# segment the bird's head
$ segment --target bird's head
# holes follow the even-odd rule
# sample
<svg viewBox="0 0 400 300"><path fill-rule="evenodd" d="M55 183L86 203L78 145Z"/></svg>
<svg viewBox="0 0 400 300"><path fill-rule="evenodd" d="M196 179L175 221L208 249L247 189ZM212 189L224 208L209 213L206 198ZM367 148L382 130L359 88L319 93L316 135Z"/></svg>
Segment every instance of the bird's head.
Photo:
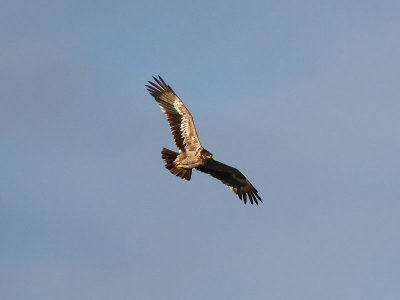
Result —
<svg viewBox="0 0 400 300"><path fill-rule="evenodd" d="M202 158L205 159L210 159L212 158L212 154L206 150L204 149L203 148L202 154Z"/></svg>

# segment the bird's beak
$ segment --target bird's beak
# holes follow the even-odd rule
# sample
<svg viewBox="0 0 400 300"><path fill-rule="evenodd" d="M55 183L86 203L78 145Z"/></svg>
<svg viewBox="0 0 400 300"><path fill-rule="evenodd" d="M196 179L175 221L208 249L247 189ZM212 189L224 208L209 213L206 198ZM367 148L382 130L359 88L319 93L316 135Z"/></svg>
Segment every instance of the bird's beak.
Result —
<svg viewBox="0 0 400 300"><path fill-rule="evenodd" d="M212 155L210 154L206 156L208 159L212 158Z"/></svg>

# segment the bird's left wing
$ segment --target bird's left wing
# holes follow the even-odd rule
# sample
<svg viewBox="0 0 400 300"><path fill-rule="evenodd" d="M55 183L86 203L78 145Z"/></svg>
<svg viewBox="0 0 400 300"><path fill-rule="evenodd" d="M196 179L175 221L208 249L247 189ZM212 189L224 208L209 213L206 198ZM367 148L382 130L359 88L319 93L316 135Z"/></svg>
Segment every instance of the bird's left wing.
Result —
<svg viewBox="0 0 400 300"><path fill-rule="evenodd" d="M157 78L153 76L155 83L148 81L150 85L146 85L148 91L155 99L159 105L162 111L166 116L176 145L180 150L184 151L188 150L193 151L202 146L197 135L193 119L190 113L183 103L175 93L170 86L166 84L160 76Z"/></svg>
<svg viewBox="0 0 400 300"><path fill-rule="evenodd" d="M258 199L261 203L263 201L258 194L258 192L241 172L235 168L229 166L217 161L211 158L206 165L195 168L199 171L209 174L214 177L221 181L237 194L240 199L242 199L246 205L247 197L252 205L254 201L258 206Z"/></svg>

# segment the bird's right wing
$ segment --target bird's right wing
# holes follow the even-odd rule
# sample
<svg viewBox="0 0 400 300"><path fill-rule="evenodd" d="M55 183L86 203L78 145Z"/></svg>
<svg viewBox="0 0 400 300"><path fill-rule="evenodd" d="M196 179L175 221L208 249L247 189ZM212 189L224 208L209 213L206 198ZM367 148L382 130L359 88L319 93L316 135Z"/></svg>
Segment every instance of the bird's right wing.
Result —
<svg viewBox="0 0 400 300"><path fill-rule="evenodd" d="M229 166L217 161L211 158L206 165L196 168L197 170L208 174L220 180L239 196L238 197L246 204L247 196L252 205L254 201L258 206L258 199L261 203L263 201L258 194L258 192L241 172L235 168Z"/></svg>
<svg viewBox="0 0 400 300"><path fill-rule="evenodd" d="M150 85L146 85L148 91L155 99L159 105L162 111L166 115L176 146L183 151L194 151L201 147L202 147L198 137L196 131L192 116L183 103L175 93L170 86L166 84L160 76L157 78L153 76L155 83L148 81Z"/></svg>

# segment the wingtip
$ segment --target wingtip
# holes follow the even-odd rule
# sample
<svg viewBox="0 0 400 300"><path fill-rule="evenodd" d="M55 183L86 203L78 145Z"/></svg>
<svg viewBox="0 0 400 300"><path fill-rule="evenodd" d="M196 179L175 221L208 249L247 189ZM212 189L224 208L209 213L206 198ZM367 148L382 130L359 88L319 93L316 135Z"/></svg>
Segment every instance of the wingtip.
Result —
<svg viewBox="0 0 400 300"><path fill-rule="evenodd" d="M165 84L164 80L163 79L159 74L158 76L159 80L160 80Z"/></svg>
<svg viewBox="0 0 400 300"><path fill-rule="evenodd" d="M243 200L244 204L247 204L247 198L252 205L256 204L257 206L259 205L258 201L263 202L261 198L258 194L258 191L249 183L248 185L244 186L243 186L239 189L233 191L239 196L240 200Z"/></svg>

